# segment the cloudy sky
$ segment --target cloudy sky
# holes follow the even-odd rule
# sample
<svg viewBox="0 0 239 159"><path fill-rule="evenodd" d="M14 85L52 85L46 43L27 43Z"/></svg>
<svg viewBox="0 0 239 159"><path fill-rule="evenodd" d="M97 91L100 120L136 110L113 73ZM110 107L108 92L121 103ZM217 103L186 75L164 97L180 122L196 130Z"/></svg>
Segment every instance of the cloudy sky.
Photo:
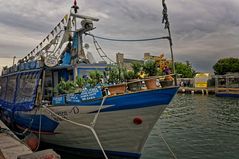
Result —
<svg viewBox="0 0 239 159"><path fill-rule="evenodd" d="M208 71L212 72L212 67L219 58L228 57L239 57L239 17L238 13L239 7L239 0L166 0L168 7L168 12L171 25L174 47L175 61L190 61L197 71ZM55 26L69 11L72 1L68 0L0 0L0 58L9 58L14 56L21 57L29 53ZM168 33L163 28L161 23L162 17L162 11L161 0L78 0L81 14L89 15L100 18L100 22L94 23L97 29L92 32L96 35L112 38L127 39L147 38L164 36ZM132 43L112 42L98 40L99 42L110 57L115 59L115 53L119 52L123 52L127 58L134 58L143 59L143 52L149 52L155 55L159 55L162 51L170 58L168 41L157 41ZM91 42L91 37L85 37L85 40ZM92 51L94 45L90 45Z"/></svg>

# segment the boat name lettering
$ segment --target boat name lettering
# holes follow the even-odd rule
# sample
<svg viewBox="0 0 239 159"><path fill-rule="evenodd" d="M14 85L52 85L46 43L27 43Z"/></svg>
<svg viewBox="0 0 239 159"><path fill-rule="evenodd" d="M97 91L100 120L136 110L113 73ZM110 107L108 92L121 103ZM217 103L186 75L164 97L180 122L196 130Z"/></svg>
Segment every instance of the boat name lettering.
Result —
<svg viewBox="0 0 239 159"><path fill-rule="evenodd" d="M88 89L84 90L81 94L81 98L83 101L88 100L90 100L100 98L102 97L102 92L100 88L91 88L93 89Z"/></svg>
<svg viewBox="0 0 239 159"><path fill-rule="evenodd" d="M81 102L81 98L79 94L67 94L66 97L66 102L70 104L79 103Z"/></svg>
<svg viewBox="0 0 239 159"><path fill-rule="evenodd" d="M72 112L75 114L79 114L80 112L79 108L76 106L74 106L69 113L73 113Z"/></svg>

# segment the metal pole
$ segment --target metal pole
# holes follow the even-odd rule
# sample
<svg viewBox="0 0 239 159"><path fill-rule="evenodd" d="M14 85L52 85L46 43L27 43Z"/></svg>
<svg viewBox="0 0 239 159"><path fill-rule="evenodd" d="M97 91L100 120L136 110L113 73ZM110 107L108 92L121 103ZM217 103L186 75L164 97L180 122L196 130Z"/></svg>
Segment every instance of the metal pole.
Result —
<svg viewBox="0 0 239 159"><path fill-rule="evenodd" d="M43 99L44 101L44 89L45 85L44 87L45 83L45 79L46 73L44 66L43 68L42 78L41 87L41 95L39 103L40 107L42 104Z"/></svg>

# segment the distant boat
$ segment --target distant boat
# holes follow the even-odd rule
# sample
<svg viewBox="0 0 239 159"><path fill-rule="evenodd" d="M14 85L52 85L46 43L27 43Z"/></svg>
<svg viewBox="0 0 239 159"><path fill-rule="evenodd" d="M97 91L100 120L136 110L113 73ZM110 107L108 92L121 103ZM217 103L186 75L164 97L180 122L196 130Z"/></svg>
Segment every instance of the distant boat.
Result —
<svg viewBox="0 0 239 159"><path fill-rule="evenodd" d="M110 85L83 90L81 94L75 93L72 94L56 95L53 90L62 78L66 80L72 80L79 76L85 75L92 70L105 71L109 65L105 63L96 63L91 53L87 56L91 59L88 59L84 52L82 35L94 29L93 22L99 20L88 16L83 16L76 13L77 7L75 3L69 15L64 17L62 20L46 38L29 54L16 65L3 70L3 74L0 78L0 115L2 120L16 130L28 131L39 135L41 141L62 150L81 155L87 156L106 157L115 157L136 159L140 158L145 143L153 127L166 107L171 101L178 90L178 86L167 86L163 88L159 87L152 89L142 89L134 91L130 91L126 90L122 93L117 93L109 95L104 94L104 90L107 90ZM81 28L78 29L73 25L81 19ZM52 35L52 40L49 39Z"/></svg>

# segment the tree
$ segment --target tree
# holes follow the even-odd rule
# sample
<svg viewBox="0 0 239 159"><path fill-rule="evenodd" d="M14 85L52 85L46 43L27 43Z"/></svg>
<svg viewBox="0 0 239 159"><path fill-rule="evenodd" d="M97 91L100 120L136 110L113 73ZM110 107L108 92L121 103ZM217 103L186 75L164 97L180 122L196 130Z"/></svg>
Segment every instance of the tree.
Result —
<svg viewBox="0 0 239 159"><path fill-rule="evenodd" d="M216 64L213 67L214 71L216 75L223 75L229 72L236 73L234 72L239 72L239 58L234 58L230 57L232 58L225 58L218 60Z"/></svg>
<svg viewBox="0 0 239 159"><path fill-rule="evenodd" d="M191 66L180 62L176 62L175 65L175 69L177 74L180 74L182 78L193 78L195 76L195 72Z"/></svg>

